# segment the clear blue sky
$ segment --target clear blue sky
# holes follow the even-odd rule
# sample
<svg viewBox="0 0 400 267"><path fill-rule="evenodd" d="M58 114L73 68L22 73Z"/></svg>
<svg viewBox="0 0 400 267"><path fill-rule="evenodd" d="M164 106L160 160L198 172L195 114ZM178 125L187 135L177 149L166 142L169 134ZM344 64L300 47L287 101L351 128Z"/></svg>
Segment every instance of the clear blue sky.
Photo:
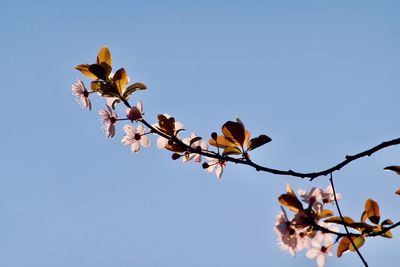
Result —
<svg viewBox="0 0 400 267"><path fill-rule="evenodd" d="M133 100L142 99L148 120L154 122L157 114L168 112L184 123L187 130L208 138L210 132L218 130L225 121L240 117L254 135L265 133L272 137L273 142L251 154L253 160L271 167L304 171L320 170L337 163L347 154L356 153L389 139L399 137L400 61L400 5L398 1L102 1L24 1L2 0L0 4L0 63L3 120L1 126L0 153L0 267L45 267L206 266L315 266L302 252L295 259L278 248L272 227L279 208L277 196L283 192L288 181L296 189L328 185L327 179L321 178L313 184L293 178L260 173L248 168L229 165L221 182L197 166L170 160L170 153L156 149L153 137L152 147L132 157L129 148L119 144L124 132L119 128L115 139L109 140L101 133L97 110L104 107L96 100L93 111L81 110L71 98L70 88L77 78L86 79L73 68L76 64L93 62L100 47L106 44L112 52L115 68L125 66L132 80L148 84L148 91L138 93ZM381 203L382 216L398 221L400 198L392 193L400 186L399 176L381 171L386 165L399 164L400 148L391 148L359 161L336 174L337 190L343 195L342 206L344 213L358 218L368 196ZM371 266L396 266L400 243L399 230L395 230L393 240L372 239L361 249ZM330 257L327 266L357 266L360 262L356 255L348 254L339 259Z"/></svg>

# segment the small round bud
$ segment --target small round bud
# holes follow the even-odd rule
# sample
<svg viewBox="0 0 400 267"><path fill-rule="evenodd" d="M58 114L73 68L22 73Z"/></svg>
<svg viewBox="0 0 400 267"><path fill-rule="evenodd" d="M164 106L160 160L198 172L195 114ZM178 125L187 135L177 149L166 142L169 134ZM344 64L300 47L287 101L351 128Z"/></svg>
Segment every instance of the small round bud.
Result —
<svg viewBox="0 0 400 267"><path fill-rule="evenodd" d="M173 153L171 157L172 157L173 160L176 160L180 158L181 156L181 155L177 153Z"/></svg>
<svg viewBox="0 0 400 267"><path fill-rule="evenodd" d="M211 135L211 136L213 140L217 140L217 138L218 136L216 132L212 132Z"/></svg>
<svg viewBox="0 0 400 267"><path fill-rule="evenodd" d="M207 169L209 166L210 165L206 162L205 161L202 165L203 170L204 169Z"/></svg>

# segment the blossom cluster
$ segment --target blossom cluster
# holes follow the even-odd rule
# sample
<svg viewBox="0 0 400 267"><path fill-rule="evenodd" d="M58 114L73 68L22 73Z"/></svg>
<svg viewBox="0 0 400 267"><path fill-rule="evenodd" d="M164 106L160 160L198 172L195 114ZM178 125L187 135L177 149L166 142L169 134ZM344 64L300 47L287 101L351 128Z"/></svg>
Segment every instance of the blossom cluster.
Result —
<svg viewBox="0 0 400 267"><path fill-rule="evenodd" d="M288 251L293 257L296 253L305 249L308 250L306 256L311 259L315 258L319 267L325 266L325 256L332 256L332 247L334 243L334 233L338 232L339 228L331 223L319 222L321 218L333 215L333 212L325 208L326 205L334 203L334 194L331 186L328 186L325 190L314 187L308 192L301 189L297 191L300 196L301 202L299 200L288 184L286 194L281 195L279 199L281 203L287 207L296 214L290 220L285 210L281 205L281 210L276 217L274 229L278 237L278 243L281 248ZM302 201L307 207L303 208ZM339 193L335 197L340 198Z"/></svg>

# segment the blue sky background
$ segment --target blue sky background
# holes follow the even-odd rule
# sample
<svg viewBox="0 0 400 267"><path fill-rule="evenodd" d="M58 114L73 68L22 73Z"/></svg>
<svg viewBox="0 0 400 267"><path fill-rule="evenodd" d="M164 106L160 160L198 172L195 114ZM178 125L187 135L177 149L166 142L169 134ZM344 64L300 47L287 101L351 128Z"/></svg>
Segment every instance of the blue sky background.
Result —
<svg viewBox="0 0 400 267"><path fill-rule="evenodd" d="M346 154L354 154L387 140L399 137L400 5L398 1L112 1L22 1L0 0L0 37L2 113L0 155L0 267L135 266L314 266L301 252L294 258L277 246L273 225L279 206L277 199L289 182L296 189L328 185L328 179L321 178L312 183L292 178L259 173L247 167L228 165L221 182L197 166L170 160L170 153L156 149L154 137L152 147L132 156L128 147L119 144L123 134L120 123L116 138L109 140L101 133L97 110L104 107L103 101L96 101L93 112L80 109L71 96L70 88L77 78L89 81L73 68L76 64L93 62L100 47L106 44L112 52L114 69L125 66L132 80L145 83L149 89L133 97L134 104L141 97L149 122L155 122L156 114L169 112L189 130L207 138L212 131L218 131L225 121L240 117L254 136L263 133L272 137L273 142L251 154L253 160L270 167L303 171L321 170L341 161ZM400 186L399 176L381 171L386 165L399 164L399 147L393 147L356 162L335 175L337 190L343 194L342 207L345 214L358 218L368 196L381 203L382 217L398 221L400 198L392 193ZM398 260L399 232L396 228L394 240L371 238L361 250L370 265L395 266ZM341 258L329 257L327 266L359 266L360 262L355 254L346 254Z"/></svg>

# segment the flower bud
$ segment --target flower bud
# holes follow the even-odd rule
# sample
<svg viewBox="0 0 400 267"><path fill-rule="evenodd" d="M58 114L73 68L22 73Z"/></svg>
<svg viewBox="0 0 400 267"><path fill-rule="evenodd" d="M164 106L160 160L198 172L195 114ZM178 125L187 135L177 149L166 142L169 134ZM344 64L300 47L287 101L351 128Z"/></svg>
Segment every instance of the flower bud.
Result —
<svg viewBox="0 0 400 267"><path fill-rule="evenodd" d="M216 141L218 136L216 132L212 132L211 134L211 138Z"/></svg>
<svg viewBox="0 0 400 267"><path fill-rule="evenodd" d="M172 160L176 160L180 158L181 156L181 155L177 153L173 153L171 157L172 157Z"/></svg>
<svg viewBox="0 0 400 267"><path fill-rule="evenodd" d="M207 169L209 166L210 165L206 162L205 161L202 165L203 170L204 169Z"/></svg>

